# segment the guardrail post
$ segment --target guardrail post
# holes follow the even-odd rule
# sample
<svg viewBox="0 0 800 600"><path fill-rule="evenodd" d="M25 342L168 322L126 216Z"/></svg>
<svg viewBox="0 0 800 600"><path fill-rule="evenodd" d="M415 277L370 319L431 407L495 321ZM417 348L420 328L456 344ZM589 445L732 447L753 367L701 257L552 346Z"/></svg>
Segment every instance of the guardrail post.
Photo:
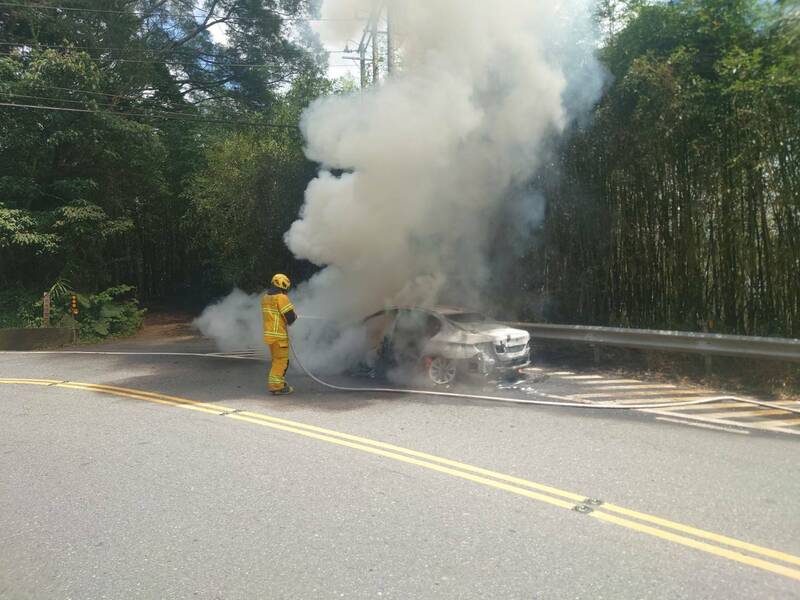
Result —
<svg viewBox="0 0 800 600"><path fill-rule="evenodd" d="M704 361L705 373L706 377L711 377L713 373L713 360L712 355L708 354L704 354ZM707 334L709 331L709 322L705 322L703 326L703 332Z"/></svg>
<svg viewBox="0 0 800 600"><path fill-rule="evenodd" d="M601 353L599 345L592 345L593 353L594 364L598 365L601 361Z"/></svg>

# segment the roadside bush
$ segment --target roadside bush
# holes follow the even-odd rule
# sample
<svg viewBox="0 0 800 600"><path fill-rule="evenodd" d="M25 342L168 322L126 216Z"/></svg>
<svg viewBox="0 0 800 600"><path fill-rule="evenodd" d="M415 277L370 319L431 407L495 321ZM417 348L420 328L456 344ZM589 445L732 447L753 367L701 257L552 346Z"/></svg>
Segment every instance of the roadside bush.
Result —
<svg viewBox="0 0 800 600"><path fill-rule="evenodd" d="M35 292L21 288L12 288L0 290L0 328L16 328L33 327L38 326L36 319L36 314L41 315L41 299ZM36 312L36 307L37 299L39 304L39 313Z"/></svg>
<svg viewBox="0 0 800 600"><path fill-rule="evenodd" d="M77 294L79 309L78 322L79 336L82 341L94 341L109 337L125 336L132 335L141 328L146 310L139 308L138 301L132 294L134 287L126 285L119 285L95 294L86 295Z"/></svg>
<svg viewBox="0 0 800 600"><path fill-rule="evenodd" d="M50 322L52 326L72 327L73 323L69 310L71 294L75 293L78 301L79 311L77 322L79 337L82 341L97 341L105 338L132 335L141 328L146 310L139 308L137 299L132 295L136 288L126 285L115 286L94 294L84 294L73 292L70 288L68 282L58 281L51 289L51 311ZM29 327L41 327L43 302L41 295L37 292L20 288L0 290L0 328Z"/></svg>

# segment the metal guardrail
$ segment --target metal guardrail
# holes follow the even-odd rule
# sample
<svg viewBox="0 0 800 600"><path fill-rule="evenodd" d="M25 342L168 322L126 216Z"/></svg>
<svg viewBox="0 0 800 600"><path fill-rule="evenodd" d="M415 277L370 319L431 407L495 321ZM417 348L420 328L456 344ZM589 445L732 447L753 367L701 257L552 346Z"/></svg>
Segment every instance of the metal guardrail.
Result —
<svg viewBox="0 0 800 600"><path fill-rule="evenodd" d="M652 350L761 359L800 362L800 339L791 339L670 331L572 325L525 323L516 322L506 324L529 331L532 338L537 339L584 343L594 346L608 346Z"/></svg>

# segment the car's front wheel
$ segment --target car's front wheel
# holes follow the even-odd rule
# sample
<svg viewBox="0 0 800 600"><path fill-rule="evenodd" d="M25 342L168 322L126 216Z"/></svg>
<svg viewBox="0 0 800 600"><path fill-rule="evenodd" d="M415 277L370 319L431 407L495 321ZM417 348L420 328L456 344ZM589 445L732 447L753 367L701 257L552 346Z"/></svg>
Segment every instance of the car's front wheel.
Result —
<svg viewBox="0 0 800 600"><path fill-rule="evenodd" d="M445 386L453 383L456 378L457 372L457 365L455 361L439 356L427 357L424 362L426 374L430 382L438 386Z"/></svg>

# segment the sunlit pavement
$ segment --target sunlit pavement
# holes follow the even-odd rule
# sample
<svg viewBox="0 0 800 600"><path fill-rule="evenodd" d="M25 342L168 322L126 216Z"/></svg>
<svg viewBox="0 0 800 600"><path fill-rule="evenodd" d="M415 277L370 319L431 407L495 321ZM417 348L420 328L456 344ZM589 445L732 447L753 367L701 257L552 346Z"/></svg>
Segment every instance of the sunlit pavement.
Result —
<svg viewBox="0 0 800 600"><path fill-rule="evenodd" d="M786 598L800 595L800 527L794 507L800 488L796 472L798 442L789 423L767 428L741 427L739 421L793 420L791 415L732 414L760 410L723 401L694 409L657 409L658 414L509 405L422 396L331 392L295 372L291 379L298 393L277 399L265 393L266 365L256 360L172 354L215 352L202 340L104 345L80 350L154 352L159 354L0 354L0 532L0 597L17 598L179 598L326 597ZM715 393L637 381L614 381L601 374L549 370L529 373L533 390L582 402L658 402ZM705 417L711 429L685 425L693 414ZM524 385L503 393L527 394ZM353 385L370 385L370 380L350 380Z"/></svg>

